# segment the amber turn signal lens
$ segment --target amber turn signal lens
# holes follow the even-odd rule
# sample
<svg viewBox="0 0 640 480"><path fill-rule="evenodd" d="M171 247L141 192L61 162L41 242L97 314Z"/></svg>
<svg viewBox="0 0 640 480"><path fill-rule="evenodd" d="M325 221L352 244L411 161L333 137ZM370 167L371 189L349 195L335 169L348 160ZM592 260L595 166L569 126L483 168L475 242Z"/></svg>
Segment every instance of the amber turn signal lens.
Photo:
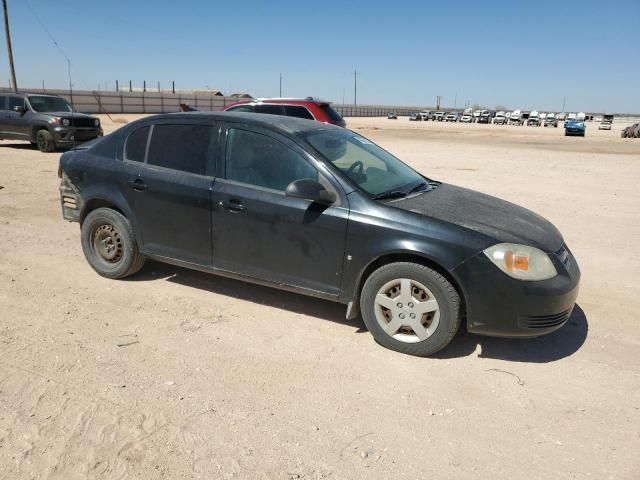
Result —
<svg viewBox="0 0 640 480"><path fill-rule="evenodd" d="M506 268L510 271L516 270L527 271L529 270L529 257L515 254L511 251L506 251L504 259Z"/></svg>

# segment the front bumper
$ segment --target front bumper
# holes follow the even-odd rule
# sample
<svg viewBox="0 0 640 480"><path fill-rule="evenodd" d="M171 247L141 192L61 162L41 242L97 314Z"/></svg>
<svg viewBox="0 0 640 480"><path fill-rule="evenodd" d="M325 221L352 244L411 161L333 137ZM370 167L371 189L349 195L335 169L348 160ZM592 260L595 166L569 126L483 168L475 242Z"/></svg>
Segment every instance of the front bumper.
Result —
<svg viewBox="0 0 640 480"><path fill-rule="evenodd" d="M565 128L565 132L567 135L584 136L585 134L585 130L577 129L573 129Z"/></svg>
<svg viewBox="0 0 640 480"><path fill-rule="evenodd" d="M72 145L89 141L94 139L103 135L103 130L99 127L95 128L67 127L57 127L51 132L57 145Z"/></svg>
<svg viewBox="0 0 640 480"><path fill-rule="evenodd" d="M470 332L483 335L506 337L534 337L546 334L556 330L564 325L571 315L578 293L581 273L577 263L572 254L564 247L550 256L558 273L556 277L542 281L521 281L506 275L481 252L456 268L453 273L461 282L467 309L467 327ZM561 260L566 251L566 258Z"/></svg>

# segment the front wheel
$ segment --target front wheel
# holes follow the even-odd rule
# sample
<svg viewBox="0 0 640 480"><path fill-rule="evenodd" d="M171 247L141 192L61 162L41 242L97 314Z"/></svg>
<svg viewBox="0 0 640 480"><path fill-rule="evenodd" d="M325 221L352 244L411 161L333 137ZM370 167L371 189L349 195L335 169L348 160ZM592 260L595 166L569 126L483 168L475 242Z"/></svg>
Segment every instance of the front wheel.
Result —
<svg viewBox="0 0 640 480"><path fill-rule="evenodd" d="M48 130L42 129L37 132L36 137L36 144L38 148L41 152L46 153L53 152L55 148L55 143L52 135Z"/></svg>
<svg viewBox="0 0 640 480"><path fill-rule="evenodd" d="M91 266L99 275L113 279L120 279L131 275L139 271L144 264L145 258L139 253L132 227L128 219L118 212L109 208L98 208L87 215L81 226L81 237L83 251L86 259Z"/></svg>
<svg viewBox="0 0 640 480"><path fill-rule="evenodd" d="M447 279L436 271L420 264L405 262L399 262L386 265L373 272L366 281L361 294L361 312L366 326L380 345L395 351L418 356L428 356L437 352L449 344L460 326L460 295Z"/></svg>

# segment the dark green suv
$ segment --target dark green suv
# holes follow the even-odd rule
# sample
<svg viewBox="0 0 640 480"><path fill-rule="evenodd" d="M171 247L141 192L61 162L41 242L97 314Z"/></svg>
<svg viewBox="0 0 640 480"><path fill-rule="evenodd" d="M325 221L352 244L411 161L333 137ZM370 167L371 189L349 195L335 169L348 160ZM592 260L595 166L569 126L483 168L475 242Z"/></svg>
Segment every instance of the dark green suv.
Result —
<svg viewBox="0 0 640 480"><path fill-rule="evenodd" d="M70 147L96 138L103 135L99 119L95 117L75 112L70 104L63 98L58 96L38 94L28 94L0 93L0 139L23 140L28 141L37 146L41 152L52 152L57 147Z"/></svg>

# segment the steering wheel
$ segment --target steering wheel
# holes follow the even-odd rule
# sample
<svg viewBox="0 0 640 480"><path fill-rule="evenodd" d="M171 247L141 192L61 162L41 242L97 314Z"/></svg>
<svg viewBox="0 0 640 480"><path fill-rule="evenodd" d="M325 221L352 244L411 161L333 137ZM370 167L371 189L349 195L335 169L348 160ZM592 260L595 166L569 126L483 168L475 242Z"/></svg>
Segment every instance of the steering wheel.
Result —
<svg viewBox="0 0 640 480"><path fill-rule="evenodd" d="M355 174L359 176L365 175L364 174L364 166L362 161L356 161L347 169L346 173L347 175L351 174ZM356 168L360 171L356 173Z"/></svg>

